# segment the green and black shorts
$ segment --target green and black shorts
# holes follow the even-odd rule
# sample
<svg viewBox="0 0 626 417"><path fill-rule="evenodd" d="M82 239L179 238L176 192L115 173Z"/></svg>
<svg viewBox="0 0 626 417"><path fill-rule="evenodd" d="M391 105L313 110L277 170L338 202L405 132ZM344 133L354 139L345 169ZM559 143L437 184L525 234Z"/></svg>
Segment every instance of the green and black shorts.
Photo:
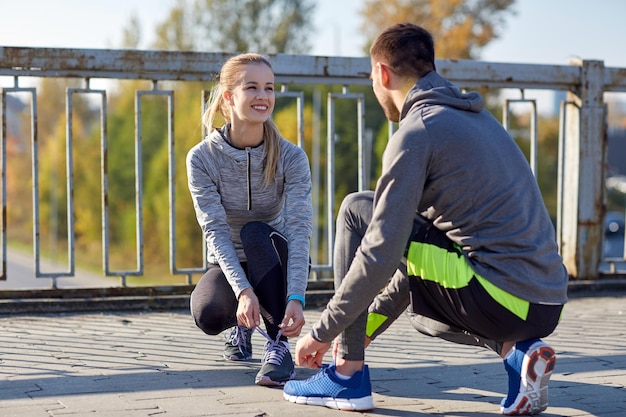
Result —
<svg viewBox="0 0 626 417"><path fill-rule="evenodd" d="M532 304L497 287L473 271L459 247L447 238L445 234L432 225L423 225L413 235L407 250L407 272L409 277L411 292L411 307L414 313L470 332L482 337L500 342L517 341L546 337L554 331L562 314L563 305Z"/></svg>

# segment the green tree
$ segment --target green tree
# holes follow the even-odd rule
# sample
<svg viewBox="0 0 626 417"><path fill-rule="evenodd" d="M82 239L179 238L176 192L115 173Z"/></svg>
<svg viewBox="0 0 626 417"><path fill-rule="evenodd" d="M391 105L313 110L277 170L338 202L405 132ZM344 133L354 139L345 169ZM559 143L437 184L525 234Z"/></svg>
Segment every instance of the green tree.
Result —
<svg viewBox="0 0 626 417"><path fill-rule="evenodd" d="M138 49L141 41L142 36L142 32L141 25L139 19L136 14L133 14L130 19L127 27L123 30L123 34L122 47L126 49Z"/></svg>
<svg viewBox="0 0 626 417"><path fill-rule="evenodd" d="M284 53L304 53L310 49L309 41L312 29L312 21L310 17L316 5L312 0L193 0L178 0L166 19L157 28L157 39L153 46L158 49L233 52L258 52L267 54Z"/></svg>
<svg viewBox="0 0 626 417"><path fill-rule="evenodd" d="M159 24L156 29L156 40L153 45L154 49L169 50L178 50L185 51L197 49L198 31L193 11L187 4L186 0L178 0L176 4L170 11L167 19Z"/></svg>
<svg viewBox="0 0 626 417"><path fill-rule="evenodd" d="M201 28L204 35L199 40L205 40L201 46L201 50L217 50L225 52L245 52L250 51L270 54L279 53L304 53L310 48L309 42L312 25L311 17L316 4L309 0L196 0L194 8L197 24Z"/></svg>
<svg viewBox="0 0 626 417"><path fill-rule="evenodd" d="M515 13L511 8L516 0L366 0L360 12L363 19L361 28L367 39L366 45L367 49L378 33L391 24L405 22L411 22L422 26L431 32L435 40L437 58L450 59L475 59L479 57L481 49L490 42L498 37L508 15Z"/></svg>

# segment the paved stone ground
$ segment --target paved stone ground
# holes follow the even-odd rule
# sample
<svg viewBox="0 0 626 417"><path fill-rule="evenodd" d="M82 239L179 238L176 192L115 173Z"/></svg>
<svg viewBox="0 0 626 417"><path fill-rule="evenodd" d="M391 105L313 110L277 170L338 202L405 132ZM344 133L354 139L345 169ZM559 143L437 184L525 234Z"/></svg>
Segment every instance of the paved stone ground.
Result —
<svg viewBox="0 0 626 417"><path fill-rule="evenodd" d="M0 316L0 417L96 416L100 417L173 416L187 417L206 416L341 416L347 413L319 407L296 405L283 400L281 390L254 386L253 382L264 340L255 332L253 339L256 361L243 364L221 360L222 339L205 335L196 329L187 311L159 312L131 312ZM499 414L499 402L506 392L507 382L502 363L493 352L458 345L419 335L402 316L389 330L368 348L367 359L370 367L376 408L364 416L478 416ZM569 302L558 330L546 340L555 348L558 356L556 369L550 384L550 405L543 416L626 416L626 292L607 295L574 298ZM307 328L319 316L319 310L306 310ZM298 379L312 375L312 370L298 368Z"/></svg>

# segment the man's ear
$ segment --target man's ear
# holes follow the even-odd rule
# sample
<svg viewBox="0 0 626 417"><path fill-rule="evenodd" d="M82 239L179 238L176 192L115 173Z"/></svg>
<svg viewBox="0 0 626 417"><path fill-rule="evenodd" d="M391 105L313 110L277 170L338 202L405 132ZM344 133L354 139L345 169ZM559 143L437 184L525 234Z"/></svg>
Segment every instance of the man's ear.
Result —
<svg viewBox="0 0 626 417"><path fill-rule="evenodd" d="M385 64L379 62L380 78L381 85L386 88L390 88L389 87L391 80L391 71L389 67Z"/></svg>

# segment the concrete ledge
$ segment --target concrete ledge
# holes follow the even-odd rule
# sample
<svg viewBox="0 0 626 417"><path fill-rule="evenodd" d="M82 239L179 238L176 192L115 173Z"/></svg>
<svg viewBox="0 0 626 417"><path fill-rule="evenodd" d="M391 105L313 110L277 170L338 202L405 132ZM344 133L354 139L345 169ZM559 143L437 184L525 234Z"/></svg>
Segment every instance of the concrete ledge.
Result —
<svg viewBox="0 0 626 417"><path fill-rule="evenodd" d="M0 314L38 314L72 312L107 311L140 310L185 310L189 308L189 296L194 286L173 286L171 287L153 287L66 289L5 291L0 293ZM574 298L612 295L612 293L626 292L626 278L603 278L598 280L572 280L569 285L568 296ZM311 285L306 294L306 305L307 309L324 307L333 295L332 283L326 282L318 282Z"/></svg>

